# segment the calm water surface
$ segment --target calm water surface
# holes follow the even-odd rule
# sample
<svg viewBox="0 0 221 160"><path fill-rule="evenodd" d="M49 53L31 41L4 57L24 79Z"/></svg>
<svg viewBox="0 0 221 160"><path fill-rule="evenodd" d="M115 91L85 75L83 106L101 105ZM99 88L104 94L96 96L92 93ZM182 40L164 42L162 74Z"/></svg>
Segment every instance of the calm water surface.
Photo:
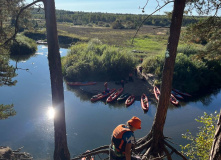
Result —
<svg viewBox="0 0 221 160"><path fill-rule="evenodd" d="M17 63L17 67L23 69L18 69L17 72L18 76L14 78L18 81L16 86L8 87L9 86L0 87L1 93L0 100L1 104L14 104L17 115L5 120L0 120L0 146L6 145L16 149L24 145L23 151L31 153L34 159L52 159L54 147L54 135L53 120L50 113L51 103L51 89L46 46L39 45L36 54L27 60L22 60ZM93 148L110 143L110 136L114 128L120 123L124 123L133 116L138 116L142 121L142 129L135 132L135 136L139 138L145 135L150 131L156 111L156 106L155 102L150 102L150 109L145 115L141 108L139 101L136 101L132 106L125 108L123 103L119 104L117 103L105 105L103 102L91 103L90 100L90 96L82 92L75 88L70 88L64 82L65 96L65 101L66 119L68 146L72 157ZM211 95L195 102L189 102L181 105L181 107L173 107L169 108L164 131L164 135L172 138L175 143L180 144L184 144L187 142L181 138L181 134L185 133L188 128L192 133L196 133L199 124L194 120L199 116L203 116L203 112L212 113L220 110L220 106L221 92L220 92ZM60 49L61 55L62 56L66 55L68 49ZM15 61L11 61L11 65L16 65ZM29 69L29 71L23 70L24 69Z"/></svg>

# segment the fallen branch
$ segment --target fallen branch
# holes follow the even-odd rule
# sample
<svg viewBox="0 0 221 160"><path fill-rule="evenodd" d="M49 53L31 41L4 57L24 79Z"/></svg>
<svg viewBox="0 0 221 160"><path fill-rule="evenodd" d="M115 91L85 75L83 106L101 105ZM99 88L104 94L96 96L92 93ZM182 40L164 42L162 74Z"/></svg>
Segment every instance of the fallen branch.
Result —
<svg viewBox="0 0 221 160"><path fill-rule="evenodd" d="M187 158L186 157L182 155L183 154L178 151L168 143L165 141L164 142L166 146L167 146L174 152L179 156L183 158L183 160L187 160Z"/></svg>

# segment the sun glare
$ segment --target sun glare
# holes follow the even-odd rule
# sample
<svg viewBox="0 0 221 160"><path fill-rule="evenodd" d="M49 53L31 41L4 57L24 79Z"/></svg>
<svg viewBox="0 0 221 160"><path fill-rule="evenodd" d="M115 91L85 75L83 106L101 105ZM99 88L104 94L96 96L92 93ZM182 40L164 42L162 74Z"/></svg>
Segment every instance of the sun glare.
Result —
<svg viewBox="0 0 221 160"><path fill-rule="evenodd" d="M55 115L55 111L53 107L49 107L47 113L48 118L50 119L54 119Z"/></svg>

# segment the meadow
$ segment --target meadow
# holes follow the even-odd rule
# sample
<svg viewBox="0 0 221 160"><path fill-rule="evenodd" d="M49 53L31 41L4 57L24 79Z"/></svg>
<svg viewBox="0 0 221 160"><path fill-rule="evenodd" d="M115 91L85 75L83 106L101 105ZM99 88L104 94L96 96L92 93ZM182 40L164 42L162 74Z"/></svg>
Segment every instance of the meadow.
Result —
<svg viewBox="0 0 221 160"><path fill-rule="evenodd" d="M99 39L103 44L106 44L117 47L131 49L131 50L135 50L137 51L133 51L138 55L145 55L148 53L156 54L163 50L165 50L168 36L168 28L162 27L150 26L146 26L146 25L141 27L137 33L137 29L113 29L109 27L89 27L75 26L69 23L58 23L58 30L61 31L67 32L76 36L77 37L86 38L90 39L95 38ZM132 40L135 36L134 42L132 45Z"/></svg>

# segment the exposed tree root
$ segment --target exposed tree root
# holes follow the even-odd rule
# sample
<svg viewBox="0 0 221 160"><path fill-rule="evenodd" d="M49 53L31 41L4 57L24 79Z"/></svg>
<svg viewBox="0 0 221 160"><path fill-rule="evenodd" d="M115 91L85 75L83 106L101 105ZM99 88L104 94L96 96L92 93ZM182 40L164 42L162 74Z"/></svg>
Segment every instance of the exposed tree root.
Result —
<svg viewBox="0 0 221 160"><path fill-rule="evenodd" d="M137 141L136 146L133 151L133 154L138 155L140 156L142 160L160 160L166 157L168 160L172 160L172 156L170 156L174 153L181 157L183 160L187 160L187 158L185 157L165 140L169 137L164 137L160 140L157 142L154 141L152 136L150 135L152 134L148 134L148 135L142 138ZM91 156L99 155L100 154L105 154L109 155L109 145L105 145L97 148L90 151L87 151L76 157L71 160L76 160L80 159L84 157L87 157L89 160ZM101 156L100 159L102 159Z"/></svg>
<svg viewBox="0 0 221 160"><path fill-rule="evenodd" d="M90 159L91 155L92 156L98 155L99 157L99 154L105 154L109 155L109 145L104 145L106 146L101 146L92 150L89 151L89 150L76 157L71 159L72 160L76 160L81 159L85 157L88 159Z"/></svg>

